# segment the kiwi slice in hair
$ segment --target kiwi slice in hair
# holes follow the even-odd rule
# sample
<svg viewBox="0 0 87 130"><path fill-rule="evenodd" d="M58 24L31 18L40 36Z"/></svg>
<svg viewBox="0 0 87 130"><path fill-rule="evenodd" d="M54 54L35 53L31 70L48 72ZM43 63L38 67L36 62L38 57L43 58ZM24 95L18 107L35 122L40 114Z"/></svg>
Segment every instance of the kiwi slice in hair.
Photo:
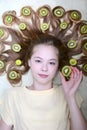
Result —
<svg viewBox="0 0 87 130"><path fill-rule="evenodd" d="M5 66L3 61L1 59L0 62L0 70L4 68L4 66Z"/></svg>
<svg viewBox="0 0 87 130"><path fill-rule="evenodd" d="M60 27L62 29L66 29L68 26L69 25L65 22L61 22Z"/></svg>
<svg viewBox="0 0 87 130"><path fill-rule="evenodd" d="M72 20L79 21L81 19L81 15L80 12L75 10L76 11L72 11L70 15Z"/></svg>
<svg viewBox="0 0 87 130"><path fill-rule="evenodd" d="M87 52L87 42L86 42L83 47Z"/></svg>
<svg viewBox="0 0 87 130"><path fill-rule="evenodd" d="M0 28L0 38L3 37L4 33L3 29Z"/></svg>
<svg viewBox="0 0 87 130"><path fill-rule="evenodd" d="M17 59L15 62L16 65L19 66L23 63L22 62L20 59Z"/></svg>
<svg viewBox="0 0 87 130"><path fill-rule="evenodd" d="M44 17L48 15L48 9L44 7L39 10L40 14L40 16Z"/></svg>
<svg viewBox="0 0 87 130"><path fill-rule="evenodd" d="M69 61L70 65L75 66L77 64L77 60L73 58L72 57Z"/></svg>
<svg viewBox="0 0 87 130"><path fill-rule="evenodd" d="M13 70L9 72L9 75L8 75L10 79L14 80L18 78L18 73L15 71Z"/></svg>
<svg viewBox="0 0 87 130"><path fill-rule="evenodd" d="M27 16L29 16L31 13L31 11L29 7L23 7L21 11L22 15Z"/></svg>
<svg viewBox="0 0 87 130"><path fill-rule="evenodd" d="M65 11L62 7L56 7L55 9L54 7L53 13L55 16L60 18L64 15Z"/></svg>
<svg viewBox="0 0 87 130"><path fill-rule="evenodd" d="M21 50L21 46L17 43L16 43L12 45L12 50L15 52L19 52Z"/></svg>
<svg viewBox="0 0 87 130"><path fill-rule="evenodd" d="M48 23L44 23L42 24L41 25L41 30L45 31L49 29L49 24Z"/></svg>
<svg viewBox="0 0 87 130"><path fill-rule="evenodd" d="M75 48L77 45L75 40L71 40L67 43L67 47L71 49Z"/></svg>
<svg viewBox="0 0 87 130"><path fill-rule="evenodd" d="M26 25L25 23L20 23L19 26L20 31L21 30L25 30L27 26Z"/></svg>
<svg viewBox="0 0 87 130"><path fill-rule="evenodd" d="M85 24L81 26L80 31L81 34L87 34L87 24Z"/></svg>
<svg viewBox="0 0 87 130"><path fill-rule="evenodd" d="M87 73L87 63L82 66L82 70Z"/></svg>
<svg viewBox="0 0 87 130"><path fill-rule="evenodd" d="M6 15L5 18L5 23L7 24L11 24L13 21L13 16L9 15Z"/></svg>
<svg viewBox="0 0 87 130"><path fill-rule="evenodd" d="M70 78L69 77L71 73L71 69L70 66L66 65L62 68L62 73L66 78Z"/></svg>

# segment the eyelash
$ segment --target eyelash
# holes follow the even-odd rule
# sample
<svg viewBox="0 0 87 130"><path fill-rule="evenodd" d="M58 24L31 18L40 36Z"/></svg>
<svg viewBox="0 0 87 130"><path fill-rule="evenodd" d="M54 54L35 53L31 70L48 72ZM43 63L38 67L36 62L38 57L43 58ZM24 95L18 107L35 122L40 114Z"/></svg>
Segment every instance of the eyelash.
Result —
<svg viewBox="0 0 87 130"><path fill-rule="evenodd" d="M39 60L35 60L35 62L40 63L42 62Z"/></svg>
<svg viewBox="0 0 87 130"><path fill-rule="evenodd" d="M55 65L57 63L52 62L48 62L52 65Z"/></svg>

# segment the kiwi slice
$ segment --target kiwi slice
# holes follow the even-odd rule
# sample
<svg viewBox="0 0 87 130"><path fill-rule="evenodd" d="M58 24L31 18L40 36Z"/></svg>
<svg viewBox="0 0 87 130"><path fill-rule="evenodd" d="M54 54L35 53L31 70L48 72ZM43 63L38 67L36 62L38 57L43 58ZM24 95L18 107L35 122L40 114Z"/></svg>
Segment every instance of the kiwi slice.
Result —
<svg viewBox="0 0 87 130"><path fill-rule="evenodd" d="M59 17L59 18L63 16L65 11L64 10L62 7L57 7L53 10L53 14L57 17Z"/></svg>
<svg viewBox="0 0 87 130"><path fill-rule="evenodd" d="M4 68L4 66L5 66L3 61L1 59L0 62L0 70Z"/></svg>
<svg viewBox="0 0 87 130"><path fill-rule="evenodd" d="M7 24L11 24L13 21L13 17L14 16L9 15L5 16L5 23Z"/></svg>
<svg viewBox="0 0 87 130"><path fill-rule="evenodd" d="M61 30L62 29L66 29L68 26L69 25L65 22L62 22L60 25Z"/></svg>
<svg viewBox="0 0 87 130"><path fill-rule="evenodd" d="M49 29L49 24L48 23L44 23L42 24L41 25L41 30L45 31Z"/></svg>
<svg viewBox="0 0 87 130"><path fill-rule="evenodd" d="M15 71L13 70L9 72L9 75L8 75L10 79L14 80L18 78L18 73Z"/></svg>
<svg viewBox="0 0 87 130"><path fill-rule="evenodd" d="M87 72L87 63L82 66L82 70L85 72Z"/></svg>
<svg viewBox="0 0 87 130"><path fill-rule="evenodd" d="M87 49L87 42L86 42L83 47L86 51Z"/></svg>
<svg viewBox="0 0 87 130"><path fill-rule="evenodd" d="M77 64L77 60L73 58L72 57L69 61L70 65L75 66Z"/></svg>
<svg viewBox="0 0 87 130"><path fill-rule="evenodd" d="M70 15L72 20L79 21L81 19L81 15L79 11L72 11Z"/></svg>
<svg viewBox="0 0 87 130"><path fill-rule="evenodd" d="M22 62L20 59L17 59L15 62L16 65L19 66L23 63Z"/></svg>
<svg viewBox="0 0 87 130"><path fill-rule="evenodd" d="M85 24L81 26L80 31L81 34L87 34L87 24Z"/></svg>
<svg viewBox="0 0 87 130"><path fill-rule="evenodd" d="M0 38L3 37L4 33L3 29L0 28Z"/></svg>
<svg viewBox="0 0 87 130"><path fill-rule="evenodd" d="M15 52L19 52L21 50L21 46L18 44L16 43L12 45L12 50Z"/></svg>
<svg viewBox="0 0 87 130"><path fill-rule="evenodd" d="M21 30L25 30L27 26L26 25L25 23L20 23L19 26L20 31Z"/></svg>
<svg viewBox="0 0 87 130"><path fill-rule="evenodd" d="M70 75L71 74L71 70L70 66L66 65L62 68L62 74L66 77L68 78Z"/></svg>
<svg viewBox="0 0 87 130"><path fill-rule="evenodd" d="M41 8L39 12L40 12L40 16L44 17L48 15L48 9L44 7L42 8Z"/></svg>
<svg viewBox="0 0 87 130"><path fill-rule="evenodd" d="M31 11L29 7L24 7L24 9L23 7L21 11L22 15L27 16L29 16L31 13Z"/></svg>
<svg viewBox="0 0 87 130"><path fill-rule="evenodd" d="M77 45L75 40L70 40L67 44L68 48L72 49L76 47Z"/></svg>

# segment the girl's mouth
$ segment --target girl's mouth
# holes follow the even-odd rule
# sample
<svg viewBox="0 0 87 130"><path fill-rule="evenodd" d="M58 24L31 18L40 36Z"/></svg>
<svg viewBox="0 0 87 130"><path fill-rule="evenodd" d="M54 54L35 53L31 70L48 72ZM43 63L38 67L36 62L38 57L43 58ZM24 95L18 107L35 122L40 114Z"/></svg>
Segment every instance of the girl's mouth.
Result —
<svg viewBox="0 0 87 130"><path fill-rule="evenodd" d="M45 74L40 74L38 75L42 78L47 78L49 76Z"/></svg>

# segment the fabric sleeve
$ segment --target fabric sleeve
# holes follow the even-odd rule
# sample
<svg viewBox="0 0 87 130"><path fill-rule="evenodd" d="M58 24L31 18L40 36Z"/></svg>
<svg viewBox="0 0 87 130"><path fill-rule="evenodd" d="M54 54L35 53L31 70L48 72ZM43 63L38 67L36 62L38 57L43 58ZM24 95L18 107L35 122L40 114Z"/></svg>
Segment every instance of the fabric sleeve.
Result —
<svg viewBox="0 0 87 130"><path fill-rule="evenodd" d="M10 96L9 92L6 91L3 96L1 101L0 108L0 115L3 120L8 126L12 126L13 124L13 114L12 105L13 105L11 96Z"/></svg>
<svg viewBox="0 0 87 130"><path fill-rule="evenodd" d="M83 98L81 96L79 92L77 92L76 95L76 101L79 108L81 108L82 102L83 102ZM70 118L70 111L69 113L69 120Z"/></svg>
<svg viewBox="0 0 87 130"><path fill-rule="evenodd" d="M81 96L79 92L77 92L76 95L76 100L79 107L80 109L83 101L83 98Z"/></svg>

